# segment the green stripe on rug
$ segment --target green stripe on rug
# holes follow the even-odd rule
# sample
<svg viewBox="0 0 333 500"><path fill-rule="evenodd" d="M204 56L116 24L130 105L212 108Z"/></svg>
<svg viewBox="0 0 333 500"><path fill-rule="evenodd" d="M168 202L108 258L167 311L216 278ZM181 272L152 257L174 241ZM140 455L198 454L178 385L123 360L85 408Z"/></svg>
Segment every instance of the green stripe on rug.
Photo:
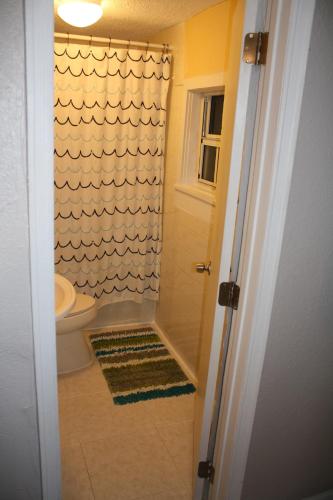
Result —
<svg viewBox="0 0 333 500"><path fill-rule="evenodd" d="M156 332L150 326L131 330L105 330L90 334L91 343L113 397L115 404L121 405L159 398L172 397L195 392L195 387L190 382L183 371L164 345Z"/></svg>
<svg viewBox="0 0 333 500"><path fill-rule="evenodd" d="M133 390L146 387L165 385L182 382L188 379L174 359L166 359L168 360L147 362L136 364L129 364L118 367L106 368L104 370L104 374L110 387L111 391L118 392Z"/></svg>
<svg viewBox="0 0 333 500"><path fill-rule="evenodd" d="M99 338L104 336L107 338L114 336L118 336L122 335L122 336L138 334L142 333L155 333L153 329L149 327L145 328L139 328L131 330L127 330L115 331L114 332L108 331L106 332L102 331L96 334L91 334L90 337L91 341L92 341Z"/></svg>
<svg viewBox="0 0 333 500"><path fill-rule="evenodd" d="M108 356L106 355L103 356L103 364L112 363L126 363L127 361L144 359L157 357L168 356L169 354L168 349L162 348L164 349L157 349L148 351L141 352L129 352L122 354L116 354Z"/></svg>
<svg viewBox="0 0 333 500"><path fill-rule="evenodd" d="M122 396L116 396L113 398L115 403L121 405L154 399L159 398L164 398L183 395L190 394L195 392L195 388L193 384L189 383L183 386L175 386L162 390L164 389L148 390L150 391L140 392L134 393Z"/></svg>
<svg viewBox="0 0 333 500"><path fill-rule="evenodd" d="M143 344L147 343L160 341L160 340L157 334L151 334L147 335L138 336L140 335L129 336L117 338L104 338L96 341L96 339L92 344L94 349L97 350L108 347L109 348L114 346Z"/></svg>

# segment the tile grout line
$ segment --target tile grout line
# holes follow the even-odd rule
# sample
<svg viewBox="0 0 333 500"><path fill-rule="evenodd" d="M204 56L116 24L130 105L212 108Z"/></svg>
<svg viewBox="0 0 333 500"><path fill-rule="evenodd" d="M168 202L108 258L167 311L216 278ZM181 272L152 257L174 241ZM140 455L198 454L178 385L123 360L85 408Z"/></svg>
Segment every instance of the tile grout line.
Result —
<svg viewBox="0 0 333 500"><path fill-rule="evenodd" d="M80 448L81 452L84 462L87 474L89 481L91 491L93 499L95 500L95 497L94 490L91 477L88 466L84 451L81 441L79 441Z"/></svg>
<svg viewBox="0 0 333 500"><path fill-rule="evenodd" d="M176 470L178 470L178 468L173 456L171 454L168 449L162 436L156 424L156 422L153 422L155 429L163 444L164 449L167 451L167 454L171 460ZM182 485L185 491L187 490L187 486L184 480L184 483L182 477ZM173 424L175 422L169 422L167 425ZM193 459L193 452L192 454L192 461ZM162 424L165 425L165 424L166 423Z"/></svg>

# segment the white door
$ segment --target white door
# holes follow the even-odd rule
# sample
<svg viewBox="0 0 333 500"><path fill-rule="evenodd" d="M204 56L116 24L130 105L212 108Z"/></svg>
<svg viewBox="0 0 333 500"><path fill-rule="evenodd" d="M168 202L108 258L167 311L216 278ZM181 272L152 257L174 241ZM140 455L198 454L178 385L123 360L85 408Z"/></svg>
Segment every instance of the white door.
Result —
<svg viewBox="0 0 333 500"><path fill-rule="evenodd" d="M245 33L264 32L268 23L270 0L245 1L245 13L241 2L237 2L232 25L231 60L226 87L226 109L223 126L225 131L229 127L234 131L226 141L225 157L222 152L220 173L222 171L217 199L215 230L216 239L211 259L212 263L212 274L206 278L206 296L202 324L202 335L196 404L194 442L194 469L196 475L199 462L213 461L218 414L220 406L225 365L227 356L233 309L218 305L219 284L223 282L237 281L244 222L256 114L258 98L259 82L264 66L258 65L250 65L240 60L242 53ZM194 499L199 500L208 497L210 481L196 477ZM230 175L226 175L226 165L230 165Z"/></svg>

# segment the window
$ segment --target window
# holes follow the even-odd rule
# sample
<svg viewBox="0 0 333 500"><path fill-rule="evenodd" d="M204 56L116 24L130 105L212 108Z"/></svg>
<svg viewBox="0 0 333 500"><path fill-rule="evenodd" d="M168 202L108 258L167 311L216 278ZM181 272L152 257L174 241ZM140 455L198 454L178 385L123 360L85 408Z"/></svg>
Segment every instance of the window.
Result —
<svg viewBox="0 0 333 500"><path fill-rule="evenodd" d="M198 177L198 181L212 186L216 186L217 174L220 150L221 146L222 128L222 119L223 113L224 95L220 93L218 94L202 94L201 128Z"/></svg>
<svg viewBox="0 0 333 500"><path fill-rule="evenodd" d="M223 151L223 139L222 122L225 92L223 73L217 73L193 78L184 81L184 86L186 103L184 121L184 128L183 151L179 179L175 185L175 190L204 203L204 205L191 201L191 207L198 206L202 212L208 213L210 209L208 206L214 206L216 202L216 186L219 160ZM182 195L176 195L181 207L184 200Z"/></svg>

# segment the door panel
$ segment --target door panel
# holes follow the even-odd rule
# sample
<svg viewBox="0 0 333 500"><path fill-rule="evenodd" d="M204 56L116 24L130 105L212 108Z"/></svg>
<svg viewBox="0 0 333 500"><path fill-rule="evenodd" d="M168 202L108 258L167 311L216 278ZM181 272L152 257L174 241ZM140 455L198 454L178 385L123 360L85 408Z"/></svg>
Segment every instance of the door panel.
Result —
<svg viewBox="0 0 333 500"><path fill-rule="evenodd" d="M203 442L208 442L209 430L206 426L202 430L202 422L204 411L205 396L211 355L211 349L216 358L212 363L218 364L221 337L219 334L217 339L213 339L213 328L215 323L217 329L224 324L224 308L220 308L215 318L218 286L220 277L220 263L229 176L229 168L231 156L232 141L237 92L237 87L241 46L242 46L242 30L244 11L244 2L239 0L233 2L233 14L230 24L228 74L226 85L223 122L224 138L224 151L221 155L218 173L216 204L216 218L214 223L211 253L212 271L210 277L206 276L205 296L201 332L200 356L198 372L198 389L196 399L194 437L194 443L195 477L197 472L198 458L202 459L205 453L200 447L200 437ZM214 390L215 386L214 379L217 373L210 373L209 390Z"/></svg>
<svg viewBox="0 0 333 500"><path fill-rule="evenodd" d="M248 2L246 14L244 1L234 0L230 28L229 62L225 95L225 109L223 127L225 134L225 146L219 170L216 216L214 231L215 237L212 249L212 275L207 279L202 329L202 336L198 377L198 388L196 402L194 445L194 466L196 475L198 462L207 459L209 447L211 456L213 456L215 436L210 440L211 427L215 407L221 392L221 386L216 388L216 381L220 365L222 340L226 345L232 314L223 307L217 305L218 286L221 281L236 280L242 234L242 218L235 233L237 212L243 213L247 187L248 174L244 176L240 184L242 168L248 168L251 156L254 121L260 69L252 67L240 62L243 39L243 24L246 28L246 32L263 29L266 10L266 1ZM195 488L195 500L208 497L208 482L198 479ZM232 166L233 177L229 179L230 166ZM243 196L238 207L240 189ZM213 428L213 433L217 430Z"/></svg>

